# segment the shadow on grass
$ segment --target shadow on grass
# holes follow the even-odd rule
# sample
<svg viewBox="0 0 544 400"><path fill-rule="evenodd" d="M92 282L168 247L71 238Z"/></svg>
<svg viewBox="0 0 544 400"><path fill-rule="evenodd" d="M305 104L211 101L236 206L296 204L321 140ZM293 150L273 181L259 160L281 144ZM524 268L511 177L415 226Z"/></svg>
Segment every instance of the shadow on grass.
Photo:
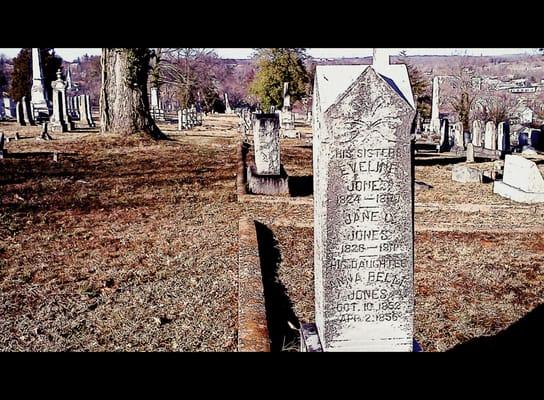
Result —
<svg viewBox="0 0 544 400"><path fill-rule="evenodd" d="M262 274L267 320L271 343L271 352L281 352L285 345L294 343L298 341L298 332L289 327L288 322L291 322L297 329L301 325L293 310L293 304L289 298L285 287L278 278L278 268L281 261L281 255L278 248L278 244L271 230L263 224L256 221L256 228Z"/></svg>
<svg viewBox="0 0 544 400"><path fill-rule="evenodd" d="M447 351L452 352L540 352L544 352L544 304L541 304L514 323L507 328L493 336L488 336L472 339L464 343L460 344Z"/></svg>
<svg viewBox="0 0 544 400"><path fill-rule="evenodd" d="M313 176L312 175L308 176L290 176L288 181L289 189L289 193L291 197L297 197L308 196L313 194Z"/></svg>

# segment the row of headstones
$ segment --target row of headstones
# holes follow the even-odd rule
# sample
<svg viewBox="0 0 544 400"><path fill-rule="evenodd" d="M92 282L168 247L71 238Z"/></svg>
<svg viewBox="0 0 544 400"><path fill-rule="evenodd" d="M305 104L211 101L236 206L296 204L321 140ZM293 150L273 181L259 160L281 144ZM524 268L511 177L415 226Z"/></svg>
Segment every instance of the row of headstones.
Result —
<svg viewBox="0 0 544 400"><path fill-rule="evenodd" d="M87 127L96 127L93 119L90 107L90 99L89 95L82 95L72 97L66 100L65 96L55 101L55 97L53 103L53 113L50 120L53 130L58 130L63 132L75 129L74 128L72 121L80 121L80 125ZM24 95L22 100L16 103L16 121L22 126L31 126L36 125L32 103ZM56 96L62 96L59 92Z"/></svg>
<svg viewBox="0 0 544 400"><path fill-rule="evenodd" d="M510 128L508 122L500 122L497 126L492 120L485 123L480 120L473 121L472 128L472 132L465 132L461 122L455 123L450 126L447 119L442 119L440 129L441 143L441 150L444 151L450 150L450 148L457 149L466 149L467 143L472 143L473 146L490 150L498 150L504 152L510 152Z"/></svg>
<svg viewBox="0 0 544 400"><path fill-rule="evenodd" d="M445 143L445 138L449 136L453 139L453 148L466 149L468 143L472 143L474 147L506 153L511 151L512 148L510 126L508 122L504 121L496 125L493 121L484 122L480 120L472 121L472 132L464 132L462 123L453 124L448 130L448 121L444 119L441 128L441 144ZM515 137L514 139L517 143L517 147L521 150L528 147L533 147L538 148L542 146L542 135L540 129L524 128L518 132L517 141ZM446 130L449 134L445 135Z"/></svg>
<svg viewBox="0 0 544 400"><path fill-rule="evenodd" d="M92 115L91 108L90 99L90 95L79 95L77 96L72 96L67 98L67 110L68 114L73 121L81 121L82 124L89 127L94 127L95 125Z"/></svg>
<svg viewBox="0 0 544 400"><path fill-rule="evenodd" d="M203 113L197 111L194 106L189 109L178 110L178 131L190 129L195 126L201 126L203 119Z"/></svg>

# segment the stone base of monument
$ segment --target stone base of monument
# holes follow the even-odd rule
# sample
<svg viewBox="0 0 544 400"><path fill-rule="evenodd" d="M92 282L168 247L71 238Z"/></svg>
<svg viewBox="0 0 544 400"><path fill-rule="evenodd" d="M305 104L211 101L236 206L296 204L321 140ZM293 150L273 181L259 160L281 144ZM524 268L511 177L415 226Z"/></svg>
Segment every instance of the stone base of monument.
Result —
<svg viewBox="0 0 544 400"><path fill-rule="evenodd" d="M247 166L247 180L249 193L261 195L282 196L289 196L289 178L282 164L280 167L280 175L261 175L257 174L255 164L251 164Z"/></svg>
<svg viewBox="0 0 544 400"><path fill-rule="evenodd" d="M239 243L238 306L238 352L271 352L271 342L268 327L262 275L256 224L254 220L242 217L239 222Z"/></svg>
<svg viewBox="0 0 544 400"><path fill-rule="evenodd" d="M454 146L451 148L451 152L453 152L457 154L458 155L465 155L466 153L466 149L464 147L458 146Z"/></svg>
<svg viewBox="0 0 544 400"><path fill-rule="evenodd" d="M498 160L504 157L504 152L497 150L487 149L482 147L474 146L474 157L478 158L482 158L494 160Z"/></svg>
<svg viewBox="0 0 544 400"><path fill-rule="evenodd" d="M50 122L48 125L49 130L52 132L62 133L68 131L68 127L66 123L62 122Z"/></svg>
<svg viewBox="0 0 544 400"><path fill-rule="evenodd" d="M313 323L307 323L305 324L301 324L300 333L300 352L323 352L323 348L317 331L317 326ZM414 338L413 343L413 352L421 352L423 351L421 347L418 342Z"/></svg>
<svg viewBox="0 0 544 400"><path fill-rule="evenodd" d="M495 181L493 187L493 192L507 198L517 202L534 204L537 203L544 203L544 193L536 193L526 192L518 188L511 186L507 184L502 181Z"/></svg>

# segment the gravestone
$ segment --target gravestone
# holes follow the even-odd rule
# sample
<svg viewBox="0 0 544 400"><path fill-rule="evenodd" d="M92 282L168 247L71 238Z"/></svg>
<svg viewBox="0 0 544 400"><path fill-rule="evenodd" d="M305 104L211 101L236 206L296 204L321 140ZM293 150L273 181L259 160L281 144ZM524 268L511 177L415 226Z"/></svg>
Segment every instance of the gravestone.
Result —
<svg viewBox="0 0 544 400"><path fill-rule="evenodd" d="M279 115L276 113L272 114L253 114L253 136L255 165L248 165L247 172L247 180L249 192L253 194L268 195L289 195L289 188L288 177L280 162L280 149L279 132L280 130Z"/></svg>
<svg viewBox="0 0 544 400"><path fill-rule="evenodd" d="M5 118L10 119L14 118L15 112L15 107L14 103L12 99L8 97L3 97L2 104L3 111L4 115Z"/></svg>
<svg viewBox="0 0 544 400"><path fill-rule="evenodd" d="M18 122L20 126L25 126L26 124L25 119L24 121L23 105L22 101L18 101L16 104L16 118L17 124Z"/></svg>
<svg viewBox="0 0 544 400"><path fill-rule="evenodd" d="M485 149L496 150L497 150L497 128L494 122L492 121L488 121L485 126L484 147Z"/></svg>
<svg viewBox="0 0 544 400"><path fill-rule="evenodd" d="M472 142L474 146L478 147L482 147L482 135L484 128L484 126L483 121L479 120L474 120L472 126Z"/></svg>
<svg viewBox="0 0 544 400"><path fill-rule="evenodd" d="M497 130L497 147L500 151L505 153L510 151L510 128L508 122L499 122Z"/></svg>
<svg viewBox="0 0 544 400"><path fill-rule="evenodd" d="M474 154L474 146L471 142L467 143L466 154L466 161L470 163L474 162L475 161Z"/></svg>
<svg viewBox="0 0 544 400"><path fill-rule="evenodd" d="M527 203L544 203L544 179L537 166L533 161L528 160L522 156L516 155L505 155L503 181L495 181L493 189L494 193L518 202Z"/></svg>
<svg viewBox="0 0 544 400"><path fill-rule="evenodd" d="M81 127L86 128L90 127L92 128L96 126L92 117L90 105L90 95L80 95L77 100L79 108L79 112L80 118L79 122Z"/></svg>
<svg viewBox="0 0 544 400"><path fill-rule="evenodd" d="M453 124L454 128L454 147L458 148L459 149L464 149L465 147L464 139L463 124L460 122L456 122L458 123Z"/></svg>
<svg viewBox="0 0 544 400"><path fill-rule="evenodd" d="M183 110L182 108L182 123L183 129L189 129L188 116L188 111L185 107Z"/></svg>
<svg viewBox="0 0 544 400"><path fill-rule="evenodd" d="M30 102L33 107L32 119L43 119L47 120L49 116L49 109L47 100L47 92L45 89L45 83L42 66L41 54L38 48L32 48L32 69L33 81L31 91L31 98Z"/></svg>
<svg viewBox="0 0 544 400"><path fill-rule="evenodd" d="M289 89L289 84L288 82L284 82L283 87L283 101L282 112L290 111L291 110L290 99L290 95L288 91Z"/></svg>
<svg viewBox="0 0 544 400"><path fill-rule="evenodd" d="M518 147L522 148L525 146L529 146L529 135L526 129L526 127L518 132Z"/></svg>
<svg viewBox="0 0 544 400"><path fill-rule="evenodd" d="M457 182L464 183L481 183L483 179L483 173L478 169L474 168L464 165L454 165L452 169L452 180Z"/></svg>
<svg viewBox="0 0 544 400"><path fill-rule="evenodd" d="M531 146L535 149L544 149L543 136L540 129L531 129L530 134L530 142Z"/></svg>
<svg viewBox="0 0 544 400"><path fill-rule="evenodd" d="M92 113L91 104L90 95L85 95L85 108L87 116L87 120L88 120L91 127L95 127L96 125L93 118Z"/></svg>
<svg viewBox="0 0 544 400"><path fill-rule="evenodd" d="M52 88L53 106L53 112L50 118L50 127L52 132L65 132L73 129L73 124L71 121L67 111L66 84L61 78L61 71L57 70L57 79L51 83Z"/></svg>
<svg viewBox="0 0 544 400"><path fill-rule="evenodd" d="M415 105L405 65L390 65L386 62L376 62L372 65L317 65L313 105L314 125L314 261L316 326L323 351L411 351L413 347L414 294L413 289L413 173L410 129L415 115Z"/></svg>
<svg viewBox="0 0 544 400"><path fill-rule="evenodd" d="M440 77L436 75L433 79L432 88L432 100L431 119L430 130L434 133L440 133L441 123L439 115L439 98L440 92L439 88L440 82Z"/></svg>
<svg viewBox="0 0 544 400"><path fill-rule="evenodd" d="M449 123L448 119L442 119L440 122L440 152L445 152L450 150L449 131Z"/></svg>
<svg viewBox="0 0 544 400"><path fill-rule="evenodd" d="M158 121L165 121L165 114L161 104L159 92L159 88L152 86L150 92L150 110L153 118Z"/></svg>
<svg viewBox="0 0 544 400"><path fill-rule="evenodd" d="M24 118L25 125L35 125L34 119L33 118L33 114L31 110L31 103L26 98L26 96L23 96L21 100L22 108L23 120Z"/></svg>
<svg viewBox="0 0 544 400"><path fill-rule="evenodd" d="M0 136L0 159L2 159L5 157L6 153L6 152L4 149L5 137L3 131Z"/></svg>
<svg viewBox="0 0 544 400"><path fill-rule="evenodd" d="M256 171L258 175L280 175L279 121L277 114L263 114L255 115L253 127L254 147Z"/></svg>

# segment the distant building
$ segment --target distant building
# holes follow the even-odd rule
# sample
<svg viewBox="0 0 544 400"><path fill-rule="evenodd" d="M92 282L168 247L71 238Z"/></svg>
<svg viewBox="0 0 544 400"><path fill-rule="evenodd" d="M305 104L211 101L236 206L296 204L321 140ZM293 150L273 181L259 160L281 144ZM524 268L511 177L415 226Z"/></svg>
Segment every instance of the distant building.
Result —
<svg viewBox="0 0 544 400"><path fill-rule="evenodd" d="M534 116L534 112L531 108L527 106L522 104L514 109L511 114L510 119L511 123L516 124L529 124L533 122Z"/></svg>
<svg viewBox="0 0 544 400"><path fill-rule="evenodd" d="M516 87L510 88L508 89L510 93L535 93L537 88L536 86L531 86L527 87Z"/></svg>

